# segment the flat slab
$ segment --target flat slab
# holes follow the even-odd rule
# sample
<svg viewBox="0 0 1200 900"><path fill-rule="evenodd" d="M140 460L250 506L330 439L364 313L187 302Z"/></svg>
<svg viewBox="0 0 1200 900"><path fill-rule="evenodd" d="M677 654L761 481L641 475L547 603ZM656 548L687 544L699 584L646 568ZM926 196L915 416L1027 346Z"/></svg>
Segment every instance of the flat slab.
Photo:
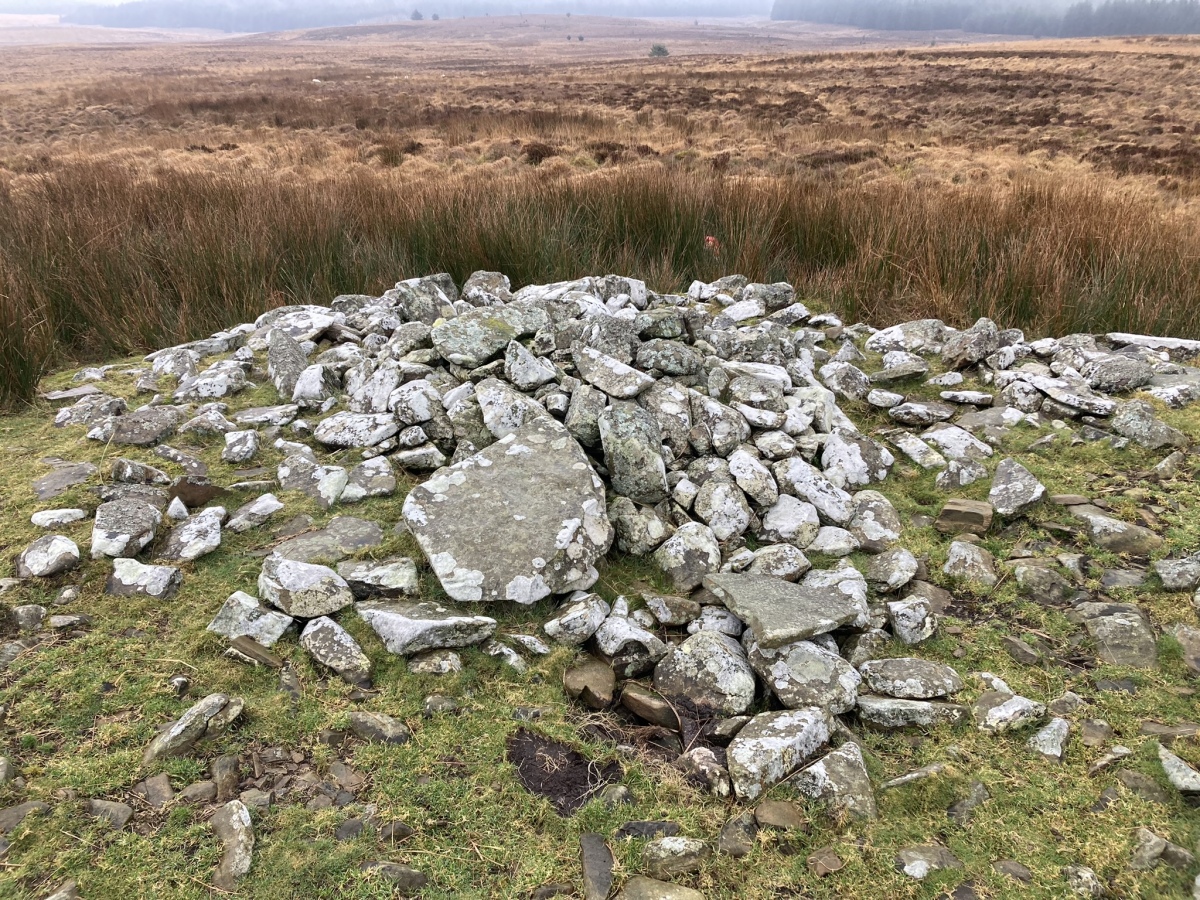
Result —
<svg viewBox="0 0 1200 900"><path fill-rule="evenodd" d="M408 494L402 513L449 597L462 602L509 600L529 605L551 594L590 588L599 577L593 564L610 546L614 533L606 513L604 487L578 443L562 426L548 417L539 417L477 454L440 471Z"/></svg>
<svg viewBox="0 0 1200 900"><path fill-rule="evenodd" d="M706 576L704 584L725 603L726 607L750 626L762 648L775 648L829 632L845 625L865 625L868 614L866 582L862 575L852 568L811 571L800 583L792 583L773 576L741 574L718 574Z"/></svg>

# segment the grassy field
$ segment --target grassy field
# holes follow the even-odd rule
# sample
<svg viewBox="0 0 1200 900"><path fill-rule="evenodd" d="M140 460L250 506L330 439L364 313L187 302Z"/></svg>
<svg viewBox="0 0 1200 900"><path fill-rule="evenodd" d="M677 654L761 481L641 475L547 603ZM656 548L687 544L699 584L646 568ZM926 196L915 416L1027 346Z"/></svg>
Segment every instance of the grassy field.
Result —
<svg viewBox="0 0 1200 900"><path fill-rule="evenodd" d="M384 857L418 867L432 878L426 897L523 897L541 883L579 880L577 836L592 830L608 835L630 818L678 821L685 835L711 839L738 810L697 791L649 750L627 757L587 728L600 723L622 734L618 721L564 705L559 679L573 654L560 649L521 676L475 650L464 653L465 672L451 677L412 676L358 620L342 617L372 659L378 692L353 702L349 688L319 672L291 638L275 648L297 673L303 694L295 705L280 691L278 673L233 662L204 627L231 590L253 590L260 564L250 553L273 542L266 532L228 536L219 553L186 568L182 592L168 603L104 596L105 562L85 564L82 597L60 612L84 611L95 619L83 638L52 641L24 655L0 677L0 693L8 703L6 751L29 782L23 797L49 802L54 812L21 825L0 878L0 896L37 898L66 877L77 878L86 897L203 897L219 854L200 808L179 803L158 814L135 800L135 824L119 834L82 816L82 801L95 796L129 801L134 783L157 771L167 771L176 790L206 777L205 759L235 751L248 760L280 747L324 778L339 759L366 777L355 807L311 811L289 798L256 817L256 861L238 896L387 897L391 889L358 871L361 862ZM1080 717L1105 719L1135 755L1123 767L1145 773L1168 790L1169 802L1157 805L1124 789L1103 812L1090 811L1102 789L1116 784L1113 770L1089 779L1086 769L1104 751L1073 744L1063 765L1033 759L1021 734L992 737L967 727L903 736L863 732L869 769L875 784L934 761L950 763L938 778L880 794L881 820L841 827L810 805L811 834L761 833L758 848L745 861L715 856L698 874L680 879L718 898L835 897L933 897L967 878L982 897L1063 897L1060 866L1080 863L1096 869L1118 897L1179 897L1187 891L1184 875L1165 866L1148 873L1127 870L1136 827L1145 826L1189 848L1200 838L1196 815L1165 782L1143 723L1195 720L1195 684L1166 637L1160 671L1018 665L1001 649L1004 635L1022 635L1071 657L1073 627L1058 613L1021 598L1011 578L982 594L940 576L949 540L931 528L907 526L901 544L928 558L933 579L955 589L961 610L919 654L967 672L992 671L1031 698L1046 702L1069 688L1088 701ZM1161 506L1169 547L1200 547L1200 527L1191 511L1200 498L1191 470L1160 486L1140 478L1157 455L1095 446L1021 457L1051 492L1105 496L1120 515L1131 517L1143 503ZM505 757L505 740L519 727L514 710L534 706L545 709L535 729L623 767L637 803L611 810L594 801L571 818L559 818L546 800L524 793ZM0 544L5 559L37 536L27 517L37 508L27 484L46 469L38 460L51 453L107 466L113 451L50 427L47 409L35 408L0 422L9 461L0 470ZM194 697L221 690L247 699L246 723L193 757L144 769L138 761L157 724L183 712L168 683L176 673L191 677ZM414 729L414 741L396 748L355 742L333 749L317 739L322 729L341 727L353 707L398 715ZM948 872L919 884L893 870L893 855L902 846L941 841L965 862L967 873ZM927 474L901 466L883 487L906 523L916 514L936 514L944 498ZM370 827L351 841L335 841L334 830L371 803L381 823L402 820L416 833L392 847ZM613 557L604 568L600 589L610 600L623 593L636 600L649 576L645 564ZM1017 541L1058 537L1040 527L1057 516L1049 505L1027 522L993 534L984 545L1002 560ZM1187 595L1139 594L1157 625L1196 620ZM991 796L968 825L955 825L945 810L979 780ZM502 627L536 633L550 612L546 605L498 612ZM333 510L388 523L398 520L401 496ZM421 719L422 699L433 692L455 697L463 707L458 715ZM1020 887L991 869L992 860L1014 857L1034 871L1034 884ZM806 866L813 850L831 845L847 866L822 879ZM195 447L219 483L233 480L215 442ZM614 842L621 874L638 873L641 842ZM286 494L287 516L308 512L319 524L330 519L298 495ZM1099 691L1096 679L1126 677L1138 684L1135 694ZM23 587L13 601L52 604L55 588ZM407 538L394 537L369 555L420 554ZM1185 430L1200 428L1200 414L1165 411L1164 419ZM270 387L238 397L238 408L271 401ZM1021 454L1039 433L1016 433L1005 450ZM1079 547L1103 567L1122 562L1083 544ZM423 568L423 593L438 597L437 581ZM1176 742L1175 751L1197 762L1195 743ZM985 478L962 493L977 499L987 495ZM61 502L94 503L81 487ZM867 427L873 422L868 408L847 407ZM64 532L86 545L85 522ZM133 383L116 377L117 392L133 397ZM795 797L785 784L770 796ZM638 746L636 731L621 739Z"/></svg>

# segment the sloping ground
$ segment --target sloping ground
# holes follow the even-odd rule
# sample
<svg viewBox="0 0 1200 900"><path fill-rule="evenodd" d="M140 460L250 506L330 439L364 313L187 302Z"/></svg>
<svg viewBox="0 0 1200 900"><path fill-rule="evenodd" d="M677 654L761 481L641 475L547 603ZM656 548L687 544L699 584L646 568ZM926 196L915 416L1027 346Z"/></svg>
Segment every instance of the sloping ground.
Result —
<svg viewBox="0 0 1200 900"><path fill-rule="evenodd" d="M643 294L632 279L595 279L511 298L496 279L476 279L457 308L445 279L425 279L382 298L340 298L337 308L281 311L203 346L157 357L157 378L140 359L47 380L46 391L92 387L127 404L65 397L74 424L55 429L49 403L0 422L8 457L0 469L4 563L67 570L3 583L11 636L1 649L8 761L0 821L9 843L1 881L14 896L44 897L70 877L84 896L207 896L226 840L240 841L227 813L246 805L256 838L248 873L227 883L243 896L391 896L389 878L428 897L529 896L540 886L602 881L603 855L584 835L601 835L615 856L616 883L632 897L644 873L717 897L975 895L1057 897L1091 877L1116 895L1185 896L1196 873L1194 791L1160 746L1196 766L1196 646L1193 566L1150 564L1196 550L1193 369L1121 338L1028 343L984 323L958 334L928 322L874 335L801 309L781 286L699 285L692 300ZM492 443L491 466L540 446L537 422L604 485L617 543L563 608L521 580L533 605L449 603L474 580L440 556L420 505L448 501L479 460L464 443ZM855 664L869 682L834 700L812 699L820 679L801 667L731 682L741 644L687 633L740 628L752 625L747 655L809 643ZM920 659L958 673L943 689L953 721L899 731L869 709L909 689L873 679L865 659ZM339 652L290 633L268 647L232 642L249 664L206 627L236 590L269 600L252 617L261 638L271 614L320 621L317 603L346 630ZM664 367L690 365L689 350L704 367L674 378L711 397L709 428L639 441L640 420L619 400L662 387ZM862 584L864 611L799 630L760 601L768 589L789 604L814 574ZM783 715L783 706L827 727L771 778L746 778L747 733ZM129 524L92 531L99 501L120 494L167 508L170 494L181 496L191 515L138 550ZM121 540L132 556L180 570L178 591L105 593L118 564L90 553ZM523 789L589 759L588 792L621 769L628 796L606 791L573 813ZM799 506L811 501L822 532L781 539L768 486L746 459L778 459L767 477ZM684 567L619 550L657 546L672 531L723 538L715 559ZM134 414L153 388L198 408L214 396L228 408L190 427L164 426L171 404ZM589 310L582 345L562 347L524 317L572 308ZM282 558L396 564L388 571L337 568L347 581L284 577ZM732 663L709 686L679 665L682 644L718 646ZM838 513L839 487L884 495L874 521L900 527L877 532ZM507 563L535 528L518 519L476 537ZM393 398L380 365L336 364L339 354L393 354L407 381ZM233 516L269 490L285 507L241 532L216 507ZM530 734L577 750L524 754L543 770L523 774L510 746ZM707 706L710 720L744 712L756 718L731 743L692 719ZM154 730L193 708L202 726L169 752ZM480 523L504 501L521 517L531 486L478 496ZM639 705L609 706L616 675L657 688ZM34 540L56 533L83 550L75 569L67 552L28 554ZM74 507L84 516L46 530L31 523L34 513ZM561 613L573 602L601 613L585 635ZM96 818L95 799L129 806L119 828ZM781 328L794 355L771 363L764 339ZM658 512L657 455L677 508ZM314 404L297 427L296 411L248 412L292 400ZM631 417L572 411L590 395ZM649 336L689 310L688 327L674 339ZM807 615L825 620L841 598L831 588ZM1027 712L1010 731L997 726L996 709ZM739 594L743 567L770 587ZM356 604L409 622L390 630ZM687 749L693 764L690 779L668 762ZM472 620L449 625L420 599ZM373 468L380 451L391 455L394 482ZM431 674L450 659L439 647L457 652L462 671ZM581 642L600 664L580 678ZM818 415L782 425L777 407ZM682 741L672 732L669 706L684 713ZM596 522L585 554L608 545ZM215 549L206 522L225 520ZM651 837L672 831L703 846ZM463 450L460 465L427 475ZM538 634L555 648L537 656Z"/></svg>

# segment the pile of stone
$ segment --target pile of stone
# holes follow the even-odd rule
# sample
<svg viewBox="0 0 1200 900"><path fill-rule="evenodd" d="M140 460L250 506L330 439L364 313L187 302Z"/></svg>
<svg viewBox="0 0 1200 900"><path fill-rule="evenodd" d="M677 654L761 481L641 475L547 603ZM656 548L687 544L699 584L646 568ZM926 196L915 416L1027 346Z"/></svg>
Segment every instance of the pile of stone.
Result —
<svg viewBox="0 0 1200 900"><path fill-rule="evenodd" d="M446 672L462 667L455 650L475 645L517 667L550 648L534 635L502 634L477 604L560 602L543 631L554 642L586 650L566 674L567 693L594 709L614 705L669 732L696 727L702 738L678 763L716 794L751 801L785 778L838 813L873 817L875 798L852 727L895 729L971 723L992 733L1044 722L1048 710L984 672L973 677L983 692L970 707L954 700L967 681L949 666L919 659L919 645L935 635L950 595L930 583L925 561L900 546L902 520L880 487L898 461L937 472L948 501L933 526L953 538L945 575L989 590L1008 569L1031 597L1070 608L1110 662L1154 666L1154 632L1139 607L1078 595L1066 561L1031 549L1004 564L978 545L980 536L1052 499L1078 524L1061 526L1115 552L1145 557L1162 543L1150 526L1126 522L1087 498L1054 498L1016 458L985 465L1015 428L1045 431L1033 449L1099 440L1163 451L1162 478L1179 469L1189 440L1157 418L1149 403L1113 396L1140 390L1176 408L1200 398L1200 370L1185 365L1200 343L1117 334L1031 341L984 318L963 332L929 319L877 330L810 313L787 284L754 284L739 276L693 285L686 295L656 294L633 277L607 276L513 290L502 274L477 272L459 289L446 274L404 281L381 296L339 296L328 306L284 307L207 339L150 354L138 388L159 393L138 410L94 385L106 370L87 370L87 385L64 393L55 423L117 447L145 447L184 472L178 477L134 460L117 459L95 512L90 555L113 560L109 591L166 598L178 589L184 569L220 547L222 532L261 528L284 508L288 492L301 492L327 510L396 492L398 472L424 479L404 500L403 517L451 605L419 599L419 564L408 558L320 565L383 541L380 525L348 516L277 546L263 562L255 593L234 592L210 624L240 658L269 663L271 646L292 630L315 660L356 686L371 683L370 661L337 617L357 614L413 671ZM612 550L653 559L671 590L608 602L595 592L600 560ZM166 443L176 434L219 441L230 465L255 464L274 448L275 469L248 469L243 482L211 484L203 463ZM67 537L52 532L19 555L20 577L56 577L80 564L81 552ZM1031 752L1061 758L1071 723L1057 716L1030 740ZM97 473L61 460L36 488L44 499ZM233 410L235 395L263 380L275 386L280 405ZM1172 590L1200 587L1200 561L1159 564ZM89 515L82 509L38 512L33 523L52 531ZM892 423L867 435L847 412L869 408ZM989 502L962 500L953 493L990 476ZM205 698L216 711L199 726L225 725L235 701ZM965 372L989 390L961 390ZM256 492L230 514L228 497ZM867 553L860 569L844 558Z"/></svg>

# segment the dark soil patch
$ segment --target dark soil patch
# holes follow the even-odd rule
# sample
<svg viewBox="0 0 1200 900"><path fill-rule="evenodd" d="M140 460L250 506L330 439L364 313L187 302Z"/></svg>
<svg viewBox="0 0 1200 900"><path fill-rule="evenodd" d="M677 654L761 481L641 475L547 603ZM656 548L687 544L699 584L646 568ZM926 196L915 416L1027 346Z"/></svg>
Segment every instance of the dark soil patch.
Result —
<svg viewBox="0 0 1200 900"><path fill-rule="evenodd" d="M526 789L549 799L560 816L570 816L605 785L619 781L623 775L622 767L615 762L600 764L588 759L567 745L543 737L523 729L518 731L507 741L507 758L517 769L519 779Z"/></svg>

